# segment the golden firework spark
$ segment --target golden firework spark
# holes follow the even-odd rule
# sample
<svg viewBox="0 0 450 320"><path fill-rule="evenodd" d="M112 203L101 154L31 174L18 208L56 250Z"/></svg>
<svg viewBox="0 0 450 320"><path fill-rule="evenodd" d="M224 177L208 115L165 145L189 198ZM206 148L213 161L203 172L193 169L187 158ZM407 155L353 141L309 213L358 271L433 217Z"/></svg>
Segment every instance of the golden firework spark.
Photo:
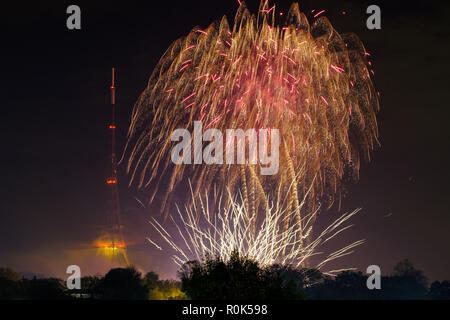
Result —
<svg viewBox="0 0 450 320"><path fill-rule="evenodd" d="M209 188L213 182L220 183L234 193L241 190L245 211L253 222L265 218L270 210L268 198L274 198L279 183L284 193L290 194L283 210L288 219L282 219L284 232L295 225L299 239L303 239L307 228L306 217L300 216L300 201L309 192L307 201L312 211L319 207L319 198L326 192L332 201L340 196L339 185L346 168L357 176L359 169L360 155L368 159L378 135L375 112L378 108L378 96L373 86L366 64L367 51L355 34L338 34L326 17L320 17L310 26L306 17L295 3L291 6L284 25L275 25L275 8L262 1L257 15L251 15L243 2L240 6L231 29L225 17L203 30L196 27L185 37L174 42L164 54L155 68L144 91L135 105L129 130L127 148L130 155L127 168L133 182L140 188L150 188L150 203L161 190L163 208L177 186L188 178L195 182L194 192ZM223 132L227 129L278 129L281 137L279 174L271 176L260 176L258 165L174 165L171 161L170 153L175 143L170 138L173 131L182 128L193 131L194 121L202 121L206 128L215 128ZM257 232L254 223L250 230L254 237Z"/></svg>
<svg viewBox="0 0 450 320"><path fill-rule="evenodd" d="M209 202L210 195L206 194L195 201L186 206L184 211L178 210L178 217L169 216L176 232L172 234L156 219L152 218L150 222L155 233L148 241L161 251L164 246L157 243L157 238L175 252L172 256L172 260L181 267L184 263L194 260L203 261L207 258L219 257L227 261L235 250L250 259L257 261L261 266L269 266L277 263L283 265L290 265L296 268L304 266L311 257L322 254L319 250L324 244L352 226L345 223L352 217L358 213L359 209L342 215L325 228L305 246L302 245L303 241L299 239L294 224L286 230L282 230L283 220L288 219L292 212L286 212L282 203L287 200L281 193L281 188L278 188L277 201L273 203L267 212L265 218L258 227L258 232L255 236L250 230L252 222L243 203L242 194L240 197L232 196L229 190L227 192L232 201L223 202L223 193L214 187L213 192L213 203ZM353 270L353 268L322 271L329 262L352 253L352 249L362 244L365 240L358 240L324 257L315 267L326 274L331 275L344 270ZM305 216L306 220L305 226L308 231L302 236L307 239L312 232L312 222L317 214L318 209ZM301 201L299 211L303 208L305 201ZM191 197L195 197L191 188Z"/></svg>

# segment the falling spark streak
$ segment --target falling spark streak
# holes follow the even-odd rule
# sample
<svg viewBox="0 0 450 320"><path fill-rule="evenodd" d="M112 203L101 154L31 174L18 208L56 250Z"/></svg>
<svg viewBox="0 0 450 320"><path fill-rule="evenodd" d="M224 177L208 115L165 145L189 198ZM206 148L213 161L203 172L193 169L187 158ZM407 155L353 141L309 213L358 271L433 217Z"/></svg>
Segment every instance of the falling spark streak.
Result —
<svg viewBox="0 0 450 320"><path fill-rule="evenodd" d="M321 11L315 14L314 17L315 18L316 18L320 15L325 12L325 10L321 10Z"/></svg>
<svg viewBox="0 0 450 320"><path fill-rule="evenodd" d="M343 226L347 221L360 211L358 209L342 215L323 230L305 246L300 246L301 241L298 237L294 225L284 231L280 226L290 213L286 213L281 202L282 194L279 188L277 202L272 204L264 219L260 224L256 235L248 232L252 223L247 212L241 195L223 205L223 194L218 195L215 190L213 205L209 206L210 195L206 194L199 200L200 207L196 207L194 202L185 206L184 212L177 207L178 217L169 216L177 231L176 235L182 238L182 245L178 245L174 237L154 218L149 221L155 231L175 252L171 259L179 266L191 260L203 261L206 257L220 257L226 261L235 249L242 255L255 260L262 266L268 266L276 263L298 267L303 265L305 261L315 255L323 254L317 250L324 244L352 226L352 225ZM320 269L332 261L352 253L352 249L364 243L364 239L352 243L330 254L317 264L315 268ZM313 216L317 215L318 210L314 210L304 227L312 229L311 221ZM333 275L344 270L353 270L354 268L324 271L325 274ZM153 240L148 238L146 239L160 251L162 247ZM227 197L232 198L231 191L227 190ZM191 187L191 197L195 196ZM303 207L305 200L299 205ZM180 222L176 222L178 218Z"/></svg>

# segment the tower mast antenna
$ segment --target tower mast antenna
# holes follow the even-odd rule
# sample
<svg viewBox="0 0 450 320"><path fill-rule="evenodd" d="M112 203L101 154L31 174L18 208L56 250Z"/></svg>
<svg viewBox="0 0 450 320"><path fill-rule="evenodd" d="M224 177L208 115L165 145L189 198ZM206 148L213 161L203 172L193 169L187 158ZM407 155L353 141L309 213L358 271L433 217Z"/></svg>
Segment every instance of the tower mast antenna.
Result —
<svg viewBox="0 0 450 320"><path fill-rule="evenodd" d="M118 186L117 161L115 149L116 149L116 138L115 93L115 69L113 66L112 71L112 80L110 88L111 92L111 122L109 126L111 134L110 167L109 177L107 178L106 183L109 186L110 198L108 209L108 215L110 232L110 245L109 252L113 259L122 256L126 265L129 265L126 251L126 247L123 235Z"/></svg>

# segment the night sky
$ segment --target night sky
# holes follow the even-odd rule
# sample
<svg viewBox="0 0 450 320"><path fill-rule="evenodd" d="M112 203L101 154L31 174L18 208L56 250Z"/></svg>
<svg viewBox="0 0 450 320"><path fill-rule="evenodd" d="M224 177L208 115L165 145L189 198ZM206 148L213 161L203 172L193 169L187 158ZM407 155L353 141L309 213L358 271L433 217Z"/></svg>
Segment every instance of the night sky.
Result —
<svg viewBox="0 0 450 320"><path fill-rule="evenodd" d="M239 5L236 0L212 1L128 1L61 1L1 6L1 110L0 265L12 267L16 271L63 277L68 264L79 264L83 274L105 273L109 265L91 247L105 222L106 185L108 156L109 92L111 66L117 69L118 153L122 150L134 102L145 87L152 70L168 46L176 39L187 34L196 24L204 28L225 14L231 22ZM374 83L381 96L378 117L381 146L374 151L371 162L362 165L358 183L346 182L346 193L340 213L361 207L362 211L353 220L354 226L332 245L337 247L365 238L367 242L350 255L335 263L333 267L355 266L364 272L369 264L379 265L383 273L390 273L395 262L408 258L432 280L450 279L449 147L449 102L450 2L372 1L339 1L309 0L299 2L301 10L323 9L338 32L355 31L371 54L375 72ZM130 259L142 271L156 270L162 277L175 277L177 268L169 258L169 252L156 251L145 239L152 231L146 220L159 212L141 209L134 197L145 200L145 194L127 186L128 179L121 165L119 178L122 206ZM66 29L66 7L71 4L80 5L82 14L82 30L72 31ZM382 30L367 30L365 10L370 3L381 6ZM321 211L318 228L338 216L338 207ZM277 10L286 11L291 1L277 1ZM257 10L259 0L246 1L252 13Z"/></svg>

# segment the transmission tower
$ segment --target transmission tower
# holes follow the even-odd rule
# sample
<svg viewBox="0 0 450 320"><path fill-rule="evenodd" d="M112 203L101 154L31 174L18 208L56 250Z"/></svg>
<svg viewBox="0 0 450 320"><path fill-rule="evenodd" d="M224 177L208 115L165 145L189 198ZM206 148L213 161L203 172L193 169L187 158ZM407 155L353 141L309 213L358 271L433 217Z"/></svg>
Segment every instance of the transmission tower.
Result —
<svg viewBox="0 0 450 320"><path fill-rule="evenodd" d="M109 171L106 183L108 189L109 197L107 204L107 218L108 222L106 236L102 239L98 245L103 254L119 265L129 265L126 248L126 244L124 240L119 197L117 168L116 147L116 142L115 89L115 68L112 68L112 82L110 87L111 91L111 120L109 127L111 141L110 148L110 156Z"/></svg>

